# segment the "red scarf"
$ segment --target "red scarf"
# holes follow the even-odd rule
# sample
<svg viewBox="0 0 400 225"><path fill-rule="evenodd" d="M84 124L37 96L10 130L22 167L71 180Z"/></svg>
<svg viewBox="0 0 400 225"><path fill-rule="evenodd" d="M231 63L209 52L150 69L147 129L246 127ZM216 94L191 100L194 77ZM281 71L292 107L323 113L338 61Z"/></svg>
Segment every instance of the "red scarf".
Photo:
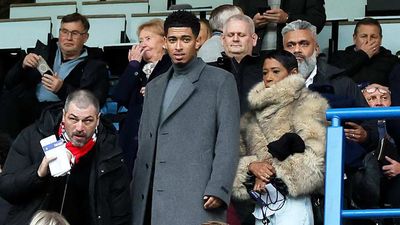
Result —
<svg viewBox="0 0 400 225"><path fill-rule="evenodd" d="M72 162L77 164L78 163L80 158L87 154L94 146L96 142L96 132L93 136L85 145L81 147L77 147L73 145L71 141L70 141L66 138L67 136L64 128L64 124L62 123L61 122L58 133L61 138L66 142L66 148L72 153L73 157Z"/></svg>

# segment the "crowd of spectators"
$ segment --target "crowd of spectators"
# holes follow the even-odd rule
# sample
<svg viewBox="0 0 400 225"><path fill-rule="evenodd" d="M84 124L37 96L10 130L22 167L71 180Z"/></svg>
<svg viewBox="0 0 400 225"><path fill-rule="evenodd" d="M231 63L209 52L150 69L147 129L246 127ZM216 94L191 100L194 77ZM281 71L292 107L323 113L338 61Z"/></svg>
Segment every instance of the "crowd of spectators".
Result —
<svg viewBox="0 0 400 225"><path fill-rule="evenodd" d="M145 225L182 224L281 225L316 225L312 196L324 192L326 126L325 111L329 108L358 107L387 107L400 104L400 60L382 45L382 27L376 19L366 18L357 22L353 35L354 44L336 52L329 60L321 53L317 36L324 26L326 18L323 0L284 0L248 1L234 0L234 5L222 5L212 10L209 20L199 19L190 12L182 10L171 13L165 20L153 19L139 25L137 32L139 42L129 49L126 66L113 90L109 91L109 71L98 49L85 46L90 34L90 24L85 16L75 13L62 17L58 37L44 44L39 41L29 54L23 54L20 60L0 77L3 81L0 94L0 225L57 224L63 225L98 224L122 224ZM400 207L399 183L400 175L400 123L396 120L343 121L345 141L345 208ZM382 139L388 140L396 152L380 161L380 196L377 205L362 205L357 197L362 195L355 182L369 153L377 150ZM99 111L108 99L127 109L118 131ZM361 221L365 224L399 225L398 219ZM59 175L54 172L64 159L69 169ZM344 224L357 225L360 221L346 220Z"/></svg>

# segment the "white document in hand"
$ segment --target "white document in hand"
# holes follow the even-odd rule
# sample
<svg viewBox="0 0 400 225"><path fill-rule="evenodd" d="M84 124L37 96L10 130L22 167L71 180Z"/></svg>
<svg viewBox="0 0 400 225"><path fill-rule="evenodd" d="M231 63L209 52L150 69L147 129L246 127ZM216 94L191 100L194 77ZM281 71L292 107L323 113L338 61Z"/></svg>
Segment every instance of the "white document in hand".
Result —
<svg viewBox="0 0 400 225"><path fill-rule="evenodd" d="M50 171L52 176L55 177L62 176L68 172L71 168L69 160L67 154L67 149L65 148L65 144L62 139L57 141L54 135L51 136L41 140L40 142L42 146L44 152L46 156L51 157L55 156L57 158L56 159L50 162L49 165Z"/></svg>

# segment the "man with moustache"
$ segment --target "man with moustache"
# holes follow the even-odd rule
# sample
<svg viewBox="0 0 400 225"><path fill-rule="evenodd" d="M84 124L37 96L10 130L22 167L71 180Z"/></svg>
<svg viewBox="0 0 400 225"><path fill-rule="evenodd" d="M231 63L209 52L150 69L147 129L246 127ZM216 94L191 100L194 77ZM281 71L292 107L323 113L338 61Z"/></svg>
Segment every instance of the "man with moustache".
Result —
<svg viewBox="0 0 400 225"><path fill-rule="evenodd" d="M167 72L160 75L147 84L139 132L139 148L133 172L132 192L133 200L133 225L197 225L209 221L226 221L226 212L237 167L239 150L239 101L235 81L232 74L221 69L208 65L196 55L199 44L198 36L200 27L199 20L192 13L185 11L175 11L165 19L164 27L167 51L173 63L171 67Z"/></svg>
<svg viewBox="0 0 400 225"><path fill-rule="evenodd" d="M11 147L4 166L3 171L0 175L0 196L12 204L6 220L6 225L28 225L32 217L37 210L44 210L60 212L72 225L104 224L125 225L129 224L131 211L130 206L129 183L128 172L123 160L122 152L117 143L117 136L112 125L100 119L99 103L96 97L87 90L78 90L71 93L67 98L63 110L61 104L53 106L44 111L38 121L22 131L15 140ZM53 162L57 163L58 158L50 156L42 149L40 141L52 135L65 146L59 151L66 151L70 158L71 170L64 175L54 176L49 172L49 163Z"/></svg>
<svg viewBox="0 0 400 225"><path fill-rule="evenodd" d="M345 76L345 70L329 65L323 57L317 57L320 51L317 39L316 27L306 21L298 20L290 23L285 26L282 31L284 49L295 55L299 64L299 71L306 79L305 85L311 89L319 92L327 98L331 107L369 107L361 92L354 82L349 78ZM367 121L360 124L352 122L346 122L344 131L346 138L351 146L351 151L346 151L345 155L345 160L346 164L356 168L361 162L361 160L366 153L364 149L372 150L376 147L378 139L378 133L376 127L373 122ZM360 149L359 145L363 146Z"/></svg>

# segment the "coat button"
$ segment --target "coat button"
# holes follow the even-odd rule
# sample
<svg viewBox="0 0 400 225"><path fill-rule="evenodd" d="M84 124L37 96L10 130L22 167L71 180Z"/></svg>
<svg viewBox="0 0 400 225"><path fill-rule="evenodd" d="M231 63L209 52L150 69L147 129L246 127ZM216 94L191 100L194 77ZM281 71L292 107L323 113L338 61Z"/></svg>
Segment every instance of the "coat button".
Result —
<svg viewBox="0 0 400 225"><path fill-rule="evenodd" d="M149 165L146 163L145 165L147 170L149 167Z"/></svg>
<svg viewBox="0 0 400 225"><path fill-rule="evenodd" d="M150 139L152 137L152 133L150 131Z"/></svg>
<svg viewBox="0 0 400 225"><path fill-rule="evenodd" d="M104 173L104 170L103 169L99 172Z"/></svg>
<svg viewBox="0 0 400 225"><path fill-rule="evenodd" d="M141 197L143 201L144 199L144 195L142 193Z"/></svg>
<svg viewBox="0 0 400 225"><path fill-rule="evenodd" d="M101 219L101 216L99 215L96 217L99 219Z"/></svg>
<svg viewBox="0 0 400 225"><path fill-rule="evenodd" d="M134 75L136 76L140 73L137 72L135 72Z"/></svg>

